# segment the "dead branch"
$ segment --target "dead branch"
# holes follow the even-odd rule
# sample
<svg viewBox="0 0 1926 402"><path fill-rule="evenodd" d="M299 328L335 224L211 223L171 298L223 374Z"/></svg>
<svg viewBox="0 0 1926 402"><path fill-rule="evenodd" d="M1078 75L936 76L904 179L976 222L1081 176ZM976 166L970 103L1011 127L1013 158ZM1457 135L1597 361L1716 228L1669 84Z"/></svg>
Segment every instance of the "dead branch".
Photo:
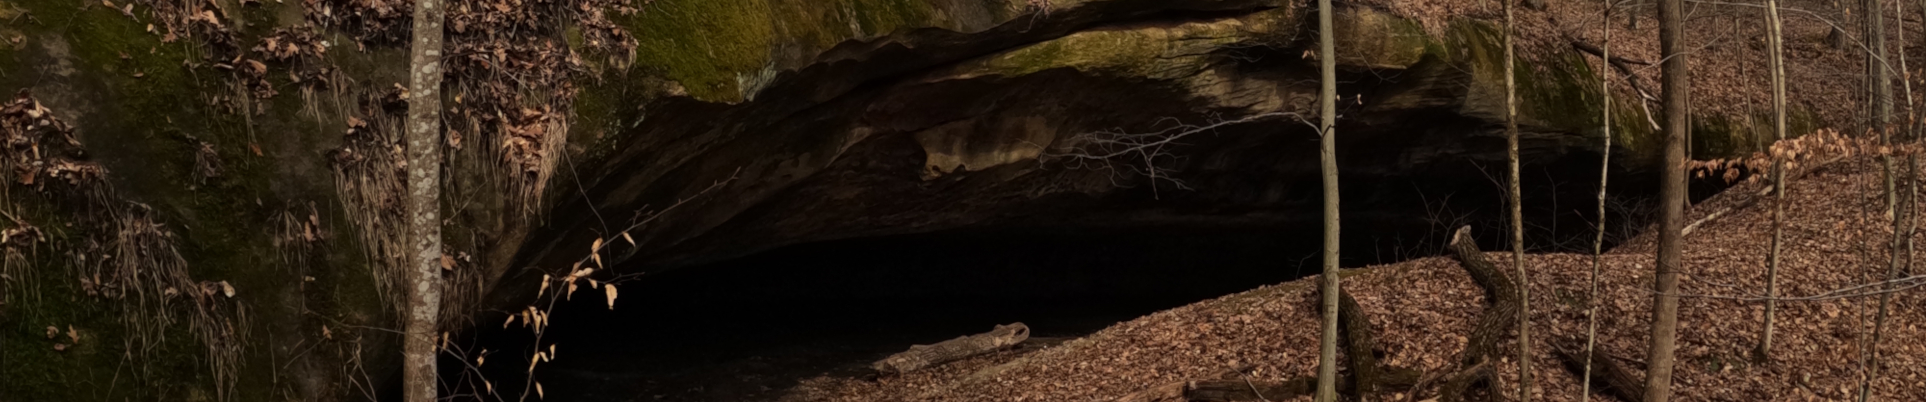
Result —
<svg viewBox="0 0 1926 402"><path fill-rule="evenodd" d="M1340 288L1339 292L1339 325L1346 356L1352 375L1348 382L1359 396L1375 393L1380 368L1373 352L1374 346L1374 336L1370 328L1368 318L1354 298Z"/></svg>
<svg viewBox="0 0 1926 402"><path fill-rule="evenodd" d="M1606 60L1607 63L1627 77L1629 85L1639 97L1639 105L1645 112L1648 122L1654 130L1659 129L1659 124L1653 119L1653 115L1648 104L1657 99L1652 93L1644 88L1632 65L1648 65L1652 63L1643 61L1614 56ZM1584 53L1597 57L1604 57L1603 50L1573 38L1568 40L1573 47Z"/></svg>
<svg viewBox="0 0 1926 402"><path fill-rule="evenodd" d="M1448 377L1439 392L1439 397L1435 400L1456 401L1462 401L1472 385L1483 382L1489 382L1493 377L1492 361L1488 359L1481 359L1475 364L1469 366Z"/></svg>
<svg viewBox="0 0 1926 402"><path fill-rule="evenodd" d="M1223 127L1284 117L1290 117L1309 125L1308 121L1296 113L1274 112L1253 115L1231 120L1222 120L1203 125L1186 124L1174 118L1161 119L1160 124L1167 123L1171 126L1159 130L1141 133L1131 133L1118 130L1111 130L1078 134L1068 138L1069 148L1060 152L1044 152L1038 159L1061 158L1072 169L1086 168L1114 171L1113 182L1130 175L1147 177L1155 191L1158 180L1168 182L1180 189L1190 189L1184 182L1171 176L1175 168L1169 165L1181 159L1172 149L1184 145L1183 139L1193 135L1210 132Z"/></svg>
<svg viewBox="0 0 1926 402"><path fill-rule="evenodd" d="M1908 291L1926 286L1926 275L1911 276L1871 282L1837 289L1816 295L1793 297L1762 297L1683 293L1679 293L1678 297L1731 300L1753 302L1770 300L1777 301L1822 301L1865 297L1897 293Z"/></svg>
<svg viewBox="0 0 1926 402"><path fill-rule="evenodd" d="M1575 375L1582 375L1588 371L1585 366L1589 360L1592 379L1605 385L1605 391L1625 402L1643 402L1643 377L1635 374L1614 358L1600 349L1594 348L1588 360L1583 354L1585 353L1569 345L1580 343L1578 340L1568 340L1554 349L1567 368L1572 370Z"/></svg>
<svg viewBox="0 0 1926 402"><path fill-rule="evenodd" d="M1476 375L1474 368L1487 367L1481 371L1490 371L1489 363L1496 358L1498 345L1511 323L1515 322L1521 309L1517 284L1488 260L1470 238L1470 226L1463 226L1455 232L1449 245L1452 254L1478 285L1486 290L1490 305L1479 318L1460 361L1466 368L1446 382L1441 392L1440 399L1448 402L1464 400L1467 392L1476 383L1487 382L1491 375Z"/></svg>
<svg viewBox="0 0 1926 402"><path fill-rule="evenodd" d="M1597 46L1575 39L1569 41L1574 48L1598 57L1603 57L1604 53L1602 49ZM1631 59L1620 56L1612 56L1609 61L1615 65L1622 65L1626 64L1646 66L1652 65L1646 61ZM1621 69L1629 69L1629 67L1621 67Z"/></svg>

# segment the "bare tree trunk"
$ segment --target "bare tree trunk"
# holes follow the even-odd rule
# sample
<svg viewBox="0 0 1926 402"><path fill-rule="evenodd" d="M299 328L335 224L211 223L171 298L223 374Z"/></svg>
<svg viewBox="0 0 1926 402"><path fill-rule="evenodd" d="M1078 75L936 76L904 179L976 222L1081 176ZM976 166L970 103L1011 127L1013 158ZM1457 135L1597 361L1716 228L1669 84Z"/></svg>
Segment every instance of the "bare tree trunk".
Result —
<svg viewBox="0 0 1926 402"><path fill-rule="evenodd" d="M1597 201L1597 219L1591 275L1589 281L1590 291L1587 301L1587 310L1586 314L1588 322L1584 353L1585 359L1583 366L1581 402L1588 402L1591 392L1593 358L1595 354L1597 327L1596 312L1599 301L1598 296L1599 285L1598 280L1602 264L1602 248L1606 225L1606 203L1612 139L1611 100L1609 68L1600 68L1599 73L1601 81L1601 126L1603 133L1602 153ZM1601 27L1603 36L1601 47L1601 59L1606 65L1610 63L1611 35L1610 16L1612 9L1612 0L1603 0L1605 5Z"/></svg>
<svg viewBox="0 0 1926 402"><path fill-rule="evenodd" d="M1664 402L1669 400L1675 351L1678 314L1678 272L1681 264L1683 209L1686 197L1685 146L1689 110L1688 106L1689 88L1686 47L1682 30L1683 14L1683 0L1660 0L1660 38L1661 54L1666 55L1662 64L1662 99L1664 111L1664 133L1666 144L1661 163L1661 217L1654 288L1653 319L1651 330L1645 402Z"/></svg>
<svg viewBox="0 0 1926 402"><path fill-rule="evenodd" d="M1324 234L1322 260L1322 288L1323 316L1316 401L1321 402L1337 402L1336 354L1338 337L1339 293L1340 289L1338 271L1340 220L1339 215L1339 179L1335 157L1336 79L1332 0L1318 0L1320 47L1318 55L1321 70L1320 153L1323 187Z"/></svg>
<svg viewBox="0 0 1926 402"><path fill-rule="evenodd" d="M1518 400L1530 402L1531 376L1531 348L1529 286L1524 261L1521 187L1520 183L1519 134L1517 126L1517 110L1514 50L1513 0L1504 0L1502 6L1504 14L1504 69L1506 92L1506 124L1509 171L1509 196L1510 200L1512 257L1518 276L1521 308L1518 318L1520 379Z"/></svg>
<svg viewBox="0 0 1926 402"><path fill-rule="evenodd" d="M1891 117L1893 112L1890 70L1886 65L1885 38L1882 15L1883 7L1875 0L1871 0L1869 18L1873 21L1872 46L1877 53L1874 58L1881 62L1877 67L1874 86L1876 93L1877 121L1882 143L1893 145ZM1893 235L1889 247L1889 264L1884 280L1890 280L1896 277L1900 263L1900 250L1902 239L1906 233L1902 230L1905 211L1900 207L1894 156L1887 155L1882 157L1885 176L1885 191L1888 202L1888 215L1891 219ZM1879 371L1879 347L1881 343L1890 300L1890 292L1881 292L1875 316L1875 326L1869 348L1868 374L1862 378L1858 401L1863 402L1870 400L1872 381L1877 378ZM1890 290L1891 285L1882 285L1882 290ZM1904 13L1896 11L1896 19ZM1902 44L1900 54L1904 50ZM1903 29L1903 20L1900 25Z"/></svg>
<svg viewBox="0 0 1926 402"><path fill-rule="evenodd" d="M440 140L440 87L443 73L440 68L444 13L442 0L415 0L406 139L408 204L409 218L407 225L413 253L408 284L408 316L406 321L404 347L404 393L406 402L433 402L437 400L436 362L437 353L435 341L441 300L439 266L442 253L439 216Z"/></svg>
<svg viewBox="0 0 1926 402"><path fill-rule="evenodd" d="M1772 170L1775 199L1772 222L1772 236L1767 271L1766 308L1764 315L1764 329L1754 354L1756 360L1762 362L1769 361L1773 338L1776 300L1777 269L1780 263L1783 244L1783 225L1785 209L1785 163L1774 155ZM1775 142L1786 140L1786 90L1783 60L1783 47L1782 26L1776 0L1767 0L1768 22L1768 48L1772 89L1773 125Z"/></svg>

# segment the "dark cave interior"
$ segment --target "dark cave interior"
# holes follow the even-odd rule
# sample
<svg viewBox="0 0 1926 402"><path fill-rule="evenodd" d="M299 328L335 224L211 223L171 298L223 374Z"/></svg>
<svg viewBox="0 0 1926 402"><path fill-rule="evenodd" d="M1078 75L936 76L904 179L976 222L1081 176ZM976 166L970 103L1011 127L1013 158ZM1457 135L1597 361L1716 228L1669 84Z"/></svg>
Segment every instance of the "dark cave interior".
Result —
<svg viewBox="0 0 1926 402"><path fill-rule="evenodd" d="M1315 221L1290 227L1145 227L1121 228L1007 227L850 239L792 245L717 263L662 270L657 267L617 267L618 272L658 271L624 283L615 310L607 308L599 291L585 289L555 308L541 348L557 345L556 357L535 371L548 401L701 401L774 400L801 380L820 375L864 378L870 362L914 344L926 344L984 331L999 323L1026 322L1037 338L1075 338L1153 312L1315 274L1321 234ZM1461 223L1473 224L1485 249L1503 249L1505 240L1496 190L1402 202L1361 202L1346 211L1344 267L1358 267L1438 254L1443 233ZM1527 195L1527 222L1546 224L1527 228L1530 250L1589 253L1595 204L1596 186L1581 184L1597 177L1578 169L1597 161L1592 160L1526 170L1526 189L1548 189ZM520 394L535 340L521 324L503 328L497 314L463 337L470 351L491 350L483 371L501 394ZM1647 223L1651 190L1613 187L1615 206L1607 218L1617 222L1608 247ZM469 378L451 358L443 358L444 378ZM1695 200L1717 193L1717 182L1694 185ZM1534 186L1532 175L1564 184ZM1414 180L1409 187L1423 193L1423 183Z"/></svg>

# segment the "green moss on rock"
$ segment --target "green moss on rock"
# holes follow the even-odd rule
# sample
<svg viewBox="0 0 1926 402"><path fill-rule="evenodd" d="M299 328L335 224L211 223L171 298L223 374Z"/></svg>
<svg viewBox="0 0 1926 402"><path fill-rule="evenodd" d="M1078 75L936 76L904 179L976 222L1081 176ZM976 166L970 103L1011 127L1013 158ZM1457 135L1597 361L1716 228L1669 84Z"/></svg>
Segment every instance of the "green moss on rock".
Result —
<svg viewBox="0 0 1926 402"><path fill-rule="evenodd" d="M1295 29L1287 9L1273 9L1243 18L1188 23L1174 26L1147 25L1084 31L963 63L956 68L960 77L989 76L1017 77L1053 69L1068 68L1090 75L1163 80L1192 76L1216 59L1210 56L1232 44L1279 42Z"/></svg>
<svg viewBox="0 0 1926 402"><path fill-rule="evenodd" d="M1404 69L1418 63L1428 51L1435 48L1435 42L1416 22L1371 9L1358 7L1340 9L1333 19L1334 30L1337 34L1333 39L1339 65L1377 69Z"/></svg>
<svg viewBox="0 0 1926 402"><path fill-rule="evenodd" d="M917 0L834 0L827 2L795 2L760 0L660 0L631 16L616 19L639 40L633 66L646 73L681 83L691 97L704 101L733 103L749 99L769 73L803 65L819 53L847 40L865 41L905 29L930 27L951 28L954 24L926 2Z"/></svg>

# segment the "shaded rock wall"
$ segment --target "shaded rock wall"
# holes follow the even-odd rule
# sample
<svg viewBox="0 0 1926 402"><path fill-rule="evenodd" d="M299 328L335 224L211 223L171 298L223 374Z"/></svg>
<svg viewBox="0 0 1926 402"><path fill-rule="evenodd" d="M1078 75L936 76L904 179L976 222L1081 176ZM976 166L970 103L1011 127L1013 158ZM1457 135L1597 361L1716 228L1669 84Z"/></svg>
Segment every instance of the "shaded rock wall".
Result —
<svg viewBox="0 0 1926 402"><path fill-rule="evenodd" d="M452 257L450 327L500 320L485 310L526 304L543 272L564 269L593 240L733 174L735 181L688 202L639 233L640 247L615 250L627 270L660 270L804 242L973 228L1268 227L1316 224L1315 134L1291 117L1266 118L1190 138L1161 164L1192 190L1118 171L1072 166L1056 155L1080 145L1077 134L1113 130L1129 132L1313 110L1317 82L1304 9L1274 0L1054 0L1044 9L1020 0L658 0L645 5L614 2L557 2L489 14L495 2L457 1L458 15L517 27L522 45L491 48L478 38L459 54L473 68L449 77L450 127L445 206ZM111 228L66 226L59 204L15 180L6 197L16 223L51 229L43 242L13 247L0 315L7 380L0 395L31 400L171 400L360 399L384 394L395 385L392 295L382 285L399 212L388 189L403 78L406 3L229 1L80 4L47 0L0 0L0 87L27 91L73 129L86 161L104 168L116 208L149 208L194 280L230 282L241 369L223 381L196 336L166 336L137 376L116 370L134 333L112 317L151 309L87 294L74 279L88 245L116 237ZM1503 161L1496 30L1484 21L1460 20L1439 36L1389 14L1357 7L1340 12L1341 122L1338 130L1348 226L1421 227L1424 191L1484 194L1494 188L1477 166ZM1527 171L1564 171L1598 152L1597 85L1581 55L1561 52L1520 71ZM1634 177L1650 170L1656 143L1638 107L1616 102L1617 169ZM75 350L55 351L43 329L71 325L86 335ZM491 38L512 30L478 29L456 37ZM1489 195L1466 195L1456 203L1493 206Z"/></svg>

